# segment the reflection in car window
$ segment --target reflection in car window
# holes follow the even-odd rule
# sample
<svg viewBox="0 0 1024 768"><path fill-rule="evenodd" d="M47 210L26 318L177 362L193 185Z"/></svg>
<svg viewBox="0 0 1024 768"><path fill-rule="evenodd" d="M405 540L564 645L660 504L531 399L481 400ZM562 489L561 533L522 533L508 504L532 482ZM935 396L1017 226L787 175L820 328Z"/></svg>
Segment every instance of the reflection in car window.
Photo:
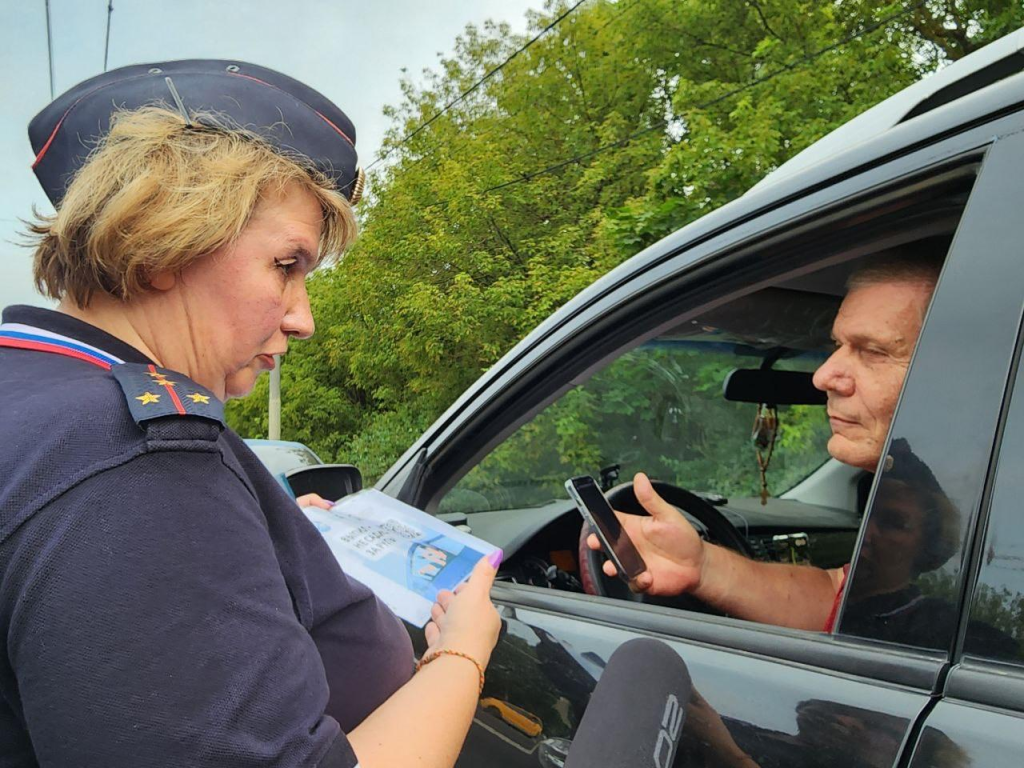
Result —
<svg viewBox="0 0 1024 768"><path fill-rule="evenodd" d="M841 633L924 648L942 649L946 647L957 620L959 578L963 523L962 513L939 484L931 469L920 458L904 438L893 440L883 467L872 507L867 518L840 628Z"/></svg>
<svg viewBox="0 0 1024 768"><path fill-rule="evenodd" d="M1024 516L1020 502L1024 495L1024 477L1020 470L1024 457L1024 377L1018 375L1011 401L1000 451L979 578L972 604L965 644L965 653L987 658L1024 663Z"/></svg>
<svg viewBox="0 0 1024 768"><path fill-rule="evenodd" d="M251 444L250 447L257 456L272 474L279 474L298 467L318 465L322 463L312 451L301 445L277 444Z"/></svg>
<svg viewBox="0 0 1024 768"><path fill-rule="evenodd" d="M782 357L776 368L811 372L825 357L825 350L782 349L759 350L716 328L694 328L689 323L628 352L538 414L475 466L441 501L440 512L469 512L530 507L567 499L563 484L570 475L591 474L606 488L625 481L641 470L658 479L697 491L752 498L760 493L761 479L751 435L757 404L725 401L722 384L734 368L759 368L767 355ZM766 479L773 497L792 487L827 460L828 424L823 406L779 406L779 432Z"/></svg>

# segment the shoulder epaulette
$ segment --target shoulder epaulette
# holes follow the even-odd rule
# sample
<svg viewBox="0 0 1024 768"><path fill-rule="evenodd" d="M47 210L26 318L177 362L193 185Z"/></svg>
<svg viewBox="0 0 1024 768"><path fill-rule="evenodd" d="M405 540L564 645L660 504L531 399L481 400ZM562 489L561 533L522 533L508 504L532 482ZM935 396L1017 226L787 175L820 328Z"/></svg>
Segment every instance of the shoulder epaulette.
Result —
<svg viewBox="0 0 1024 768"><path fill-rule="evenodd" d="M121 386L134 421L141 426L154 419L172 416L187 417L198 417L214 421L224 426L224 405L213 393L181 374L149 364L126 363L112 366L111 372Z"/></svg>

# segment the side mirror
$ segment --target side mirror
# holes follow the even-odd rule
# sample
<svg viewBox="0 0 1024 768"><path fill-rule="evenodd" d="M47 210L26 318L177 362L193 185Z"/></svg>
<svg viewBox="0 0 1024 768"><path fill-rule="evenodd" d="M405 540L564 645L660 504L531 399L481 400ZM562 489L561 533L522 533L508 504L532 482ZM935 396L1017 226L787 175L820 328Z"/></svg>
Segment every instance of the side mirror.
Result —
<svg viewBox="0 0 1024 768"><path fill-rule="evenodd" d="M323 464L325 465L304 466L284 472L284 477L296 497L315 492L325 499L334 501L361 490L363 486L362 474L355 466L346 464Z"/></svg>

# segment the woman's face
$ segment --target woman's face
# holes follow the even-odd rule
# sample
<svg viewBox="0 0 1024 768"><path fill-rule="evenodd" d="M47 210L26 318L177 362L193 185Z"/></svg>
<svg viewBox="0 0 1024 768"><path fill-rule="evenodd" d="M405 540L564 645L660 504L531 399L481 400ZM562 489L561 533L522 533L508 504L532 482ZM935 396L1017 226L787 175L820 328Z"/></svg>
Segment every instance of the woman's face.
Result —
<svg viewBox="0 0 1024 768"><path fill-rule="evenodd" d="M322 209L313 194L295 183L266 195L238 239L184 269L173 289L188 325L192 360L188 367L190 376L223 399L248 395L261 371L273 369L273 355L285 353L289 337L308 338L315 330L304 279L316 263L322 225Z"/></svg>

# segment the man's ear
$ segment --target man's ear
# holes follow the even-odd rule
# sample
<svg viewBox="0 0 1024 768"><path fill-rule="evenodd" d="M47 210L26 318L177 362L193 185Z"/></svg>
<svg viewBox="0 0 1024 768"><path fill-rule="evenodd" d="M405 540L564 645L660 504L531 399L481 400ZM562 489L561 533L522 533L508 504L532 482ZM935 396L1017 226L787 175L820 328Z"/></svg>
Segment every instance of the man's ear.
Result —
<svg viewBox="0 0 1024 768"><path fill-rule="evenodd" d="M165 271L152 275L149 279L149 284L152 289L159 291L166 291L173 288L177 281L177 275L172 271Z"/></svg>

